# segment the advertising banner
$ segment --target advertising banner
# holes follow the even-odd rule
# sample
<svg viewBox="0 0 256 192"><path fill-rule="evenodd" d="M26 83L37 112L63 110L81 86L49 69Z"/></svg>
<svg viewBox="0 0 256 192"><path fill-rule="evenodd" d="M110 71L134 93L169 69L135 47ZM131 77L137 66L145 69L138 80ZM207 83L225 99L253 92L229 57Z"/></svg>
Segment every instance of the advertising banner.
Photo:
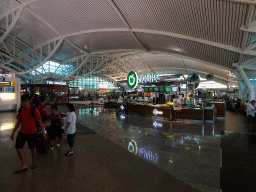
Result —
<svg viewBox="0 0 256 192"><path fill-rule="evenodd" d="M173 109L176 110L182 110L181 101L181 99L173 99Z"/></svg>

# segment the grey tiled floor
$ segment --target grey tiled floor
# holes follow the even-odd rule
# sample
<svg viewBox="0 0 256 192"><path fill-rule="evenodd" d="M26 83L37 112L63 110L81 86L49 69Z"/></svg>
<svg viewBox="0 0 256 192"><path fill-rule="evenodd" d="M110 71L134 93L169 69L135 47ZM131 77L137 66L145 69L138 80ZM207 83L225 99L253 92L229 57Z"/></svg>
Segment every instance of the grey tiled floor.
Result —
<svg viewBox="0 0 256 192"><path fill-rule="evenodd" d="M179 122L175 123L168 121L154 119L133 113L128 115L125 119L121 119L120 116L115 115L114 109L90 108L79 106L77 113L79 122L94 131L151 163L159 168L197 188L203 191L219 191L220 185L220 165L221 151L220 147L221 141L221 132L225 130L225 120L219 120L215 123L209 123ZM155 121L162 126L159 127L154 127L153 125Z"/></svg>

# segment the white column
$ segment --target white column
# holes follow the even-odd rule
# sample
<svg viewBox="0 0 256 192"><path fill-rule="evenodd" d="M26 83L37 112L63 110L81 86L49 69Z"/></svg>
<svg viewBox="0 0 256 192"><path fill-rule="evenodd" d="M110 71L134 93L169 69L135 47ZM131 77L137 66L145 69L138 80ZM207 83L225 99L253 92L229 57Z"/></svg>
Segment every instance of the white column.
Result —
<svg viewBox="0 0 256 192"><path fill-rule="evenodd" d="M241 77L238 71L236 70L235 74L236 76L237 83L239 90L239 98L242 99L243 98L242 93L243 90L242 89L241 82L240 81Z"/></svg>
<svg viewBox="0 0 256 192"><path fill-rule="evenodd" d="M237 67L237 69L243 80L243 81L246 85L249 90L249 101L254 100L255 100L255 93L254 89L249 80L243 68L237 64L235 63L236 64L232 64Z"/></svg>

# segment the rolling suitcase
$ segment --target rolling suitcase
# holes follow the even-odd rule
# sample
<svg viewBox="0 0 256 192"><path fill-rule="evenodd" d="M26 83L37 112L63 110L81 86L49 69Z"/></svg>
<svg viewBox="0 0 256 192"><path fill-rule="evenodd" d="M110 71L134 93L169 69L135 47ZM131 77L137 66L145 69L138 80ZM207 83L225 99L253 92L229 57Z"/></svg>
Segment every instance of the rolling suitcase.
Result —
<svg viewBox="0 0 256 192"><path fill-rule="evenodd" d="M38 153L45 154L49 149L49 141L48 139L44 139L43 135L44 134L40 133L36 136L38 136L37 141L36 148Z"/></svg>

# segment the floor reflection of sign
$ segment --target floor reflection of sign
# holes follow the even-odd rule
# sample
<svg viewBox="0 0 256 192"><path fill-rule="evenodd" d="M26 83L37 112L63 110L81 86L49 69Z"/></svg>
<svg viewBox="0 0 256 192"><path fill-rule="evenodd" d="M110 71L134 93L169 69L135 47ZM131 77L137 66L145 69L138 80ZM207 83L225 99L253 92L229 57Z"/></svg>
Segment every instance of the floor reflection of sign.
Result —
<svg viewBox="0 0 256 192"><path fill-rule="evenodd" d="M159 123L155 121L153 123L154 128L155 127L162 127L162 123Z"/></svg>
<svg viewBox="0 0 256 192"><path fill-rule="evenodd" d="M130 140L128 144L128 151L130 151L132 153L137 154L138 150L137 144L136 141L132 140Z"/></svg>
<svg viewBox="0 0 256 192"><path fill-rule="evenodd" d="M180 99L173 99L173 109L176 110L182 110L181 101Z"/></svg>
<svg viewBox="0 0 256 192"><path fill-rule="evenodd" d="M157 154L152 152L152 151L142 148L139 148L139 156L149 161L151 161L156 164L158 164L159 160L159 158Z"/></svg>

